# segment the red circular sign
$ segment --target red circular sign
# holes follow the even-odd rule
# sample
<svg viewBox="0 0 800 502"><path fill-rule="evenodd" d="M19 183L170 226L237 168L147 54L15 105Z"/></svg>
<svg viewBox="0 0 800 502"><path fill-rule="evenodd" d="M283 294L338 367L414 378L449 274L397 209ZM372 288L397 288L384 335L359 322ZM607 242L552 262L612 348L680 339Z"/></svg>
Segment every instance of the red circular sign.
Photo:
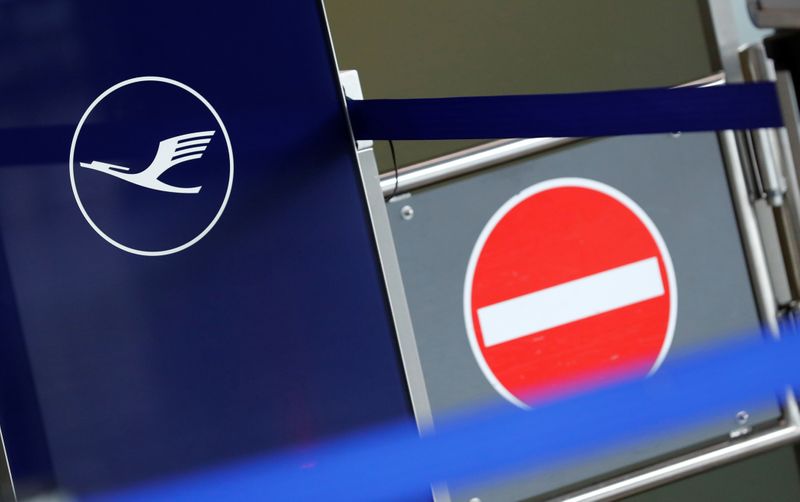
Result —
<svg viewBox="0 0 800 502"><path fill-rule="evenodd" d="M464 313L470 344L479 366L495 389L511 402L523 407L565 389L579 386L620 371L646 373L655 371L668 352L676 322L677 292L671 259L660 233L645 212L626 195L607 185L583 178L561 178L535 184L509 200L492 216L480 235L469 260L464 291Z"/></svg>

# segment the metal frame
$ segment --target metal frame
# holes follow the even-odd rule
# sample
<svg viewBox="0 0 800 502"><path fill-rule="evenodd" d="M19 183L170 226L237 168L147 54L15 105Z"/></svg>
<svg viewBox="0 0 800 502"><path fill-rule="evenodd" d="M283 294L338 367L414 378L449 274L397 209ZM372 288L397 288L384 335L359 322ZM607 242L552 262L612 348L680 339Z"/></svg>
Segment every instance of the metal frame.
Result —
<svg viewBox="0 0 800 502"><path fill-rule="evenodd" d="M783 175L786 180L785 206L779 222L782 230L780 237L787 266L787 278L794 303L790 308L797 310L797 303L800 298L800 186L796 166L800 165L800 114L791 74L785 71L776 72L775 79L785 127L779 131L779 147L782 158Z"/></svg>
<svg viewBox="0 0 800 502"><path fill-rule="evenodd" d="M423 434L432 430L432 416L412 324L389 220L380 186L377 164L371 141L357 142L350 127L350 135L358 165L366 206L370 220L385 285L388 304L396 332L412 406L419 430ZM346 106L346 97L357 98L361 96L361 88L356 71L344 72L340 71L334 48L324 4L324 0L319 0L321 6L328 35L329 44L342 90L341 101L350 126Z"/></svg>
<svg viewBox="0 0 800 502"><path fill-rule="evenodd" d="M758 26L778 28L785 28L796 29L800 27L800 4L795 0L747 0L747 5L751 17L754 23Z"/></svg>
<svg viewBox="0 0 800 502"><path fill-rule="evenodd" d="M433 423L410 313L407 302L384 197L388 198L462 175L496 166L514 159L546 152L582 140L574 138L540 138L497 141L403 168L394 173L379 176L372 145L357 144L353 141L387 292L418 427L423 434L433 430ZM784 401L784 416L778 425L768 430L728 440L558 497L559 501L582 502L614 499L639 492L790 443L800 439L800 414L793 394L789 390ZM778 336L778 305L768 267L768 262L757 216L751 201L735 134L729 130L719 133L720 146L725 162L733 203L738 221L759 312L771 336ZM735 80L741 80L741 69L732 67L732 57L723 49L739 47L728 39L719 41L725 74ZM356 72L342 72L343 94L358 99L361 93ZM729 8L723 5L730 0L709 0L711 15L716 27L723 21L715 11ZM725 75L717 74L684 85L716 85L724 83ZM450 501L449 495L445 487L432 487L436 501Z"/></svg>
<svg viewBox="0 0 800 502"><path fill-rule="evenodd" d="M583 138L532 138L530 139L514 139L494 141L430 160L417 163L398 169L397 173L391 172L381 176L380 183L383 194L387 198L470 173L495 166L518 158L550 151L560 147L587 140ZM703 87L725 84L724 74L720 72L676 87L698 86Z"/></svg>
<svg viewBox="0 0 800 502"><path fill-rule="evenodd" d="M779 332L778 317L778 304L771 281L767 258L759 227L757 216L751 203L736 135L733 131L723 131L718 134L728 177L733 205L735 210L742 238L742 242L750 272L755 297L760 317L772 336L777 337Z"/></svg>
<svg viewBox="0 0 800 502"><path fill-rule="evenodd" d="M748 457L794 441L800 438L800 418L793 409L784 424L780 427L764 432L752 435L749 439L732 443L724 447L712 446L629 474L591 487L583 491L573 493L554 499L563 502L591 502L617 499L637 493Z"/></svg>
<svg viewBox="0 0 800 502"><path fill-rule="evenodd" d="M17 502L16 491L8 457L2 430L0 430L0 454L3 456L0 459L0 500L12 502Z"/></svg>

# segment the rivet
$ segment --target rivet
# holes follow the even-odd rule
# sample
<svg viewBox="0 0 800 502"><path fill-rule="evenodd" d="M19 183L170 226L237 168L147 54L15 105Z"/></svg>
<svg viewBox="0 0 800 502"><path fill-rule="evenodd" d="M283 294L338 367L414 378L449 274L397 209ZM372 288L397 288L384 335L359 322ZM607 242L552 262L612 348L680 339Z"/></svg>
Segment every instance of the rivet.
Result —
<svg viewBox="0 0 800 502"><path fill-rule="evenodd" d="M743 411L740 411L736 414L736 418L737 422L741 425L743 425L747 423L750 417L749 418L749 414L747 411L741 410Z"/></svg>

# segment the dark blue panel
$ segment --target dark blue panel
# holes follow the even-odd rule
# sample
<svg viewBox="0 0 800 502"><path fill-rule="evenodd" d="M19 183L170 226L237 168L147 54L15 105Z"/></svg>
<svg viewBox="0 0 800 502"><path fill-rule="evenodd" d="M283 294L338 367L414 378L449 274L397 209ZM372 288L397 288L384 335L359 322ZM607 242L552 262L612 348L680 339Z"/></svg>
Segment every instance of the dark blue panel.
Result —
<svg viewBox="0 0 800 502"><path fill-rule="evenodd" d="M25 406L0 403L4 430L17 431L6 437L13 467L26 465L26 474L46 478L50 459L58 486L80 492L108 488L313 441L377 422L409 416L409 408L345 118L319 5L316 1L249 2L237 0L216 4L185 2L19 0L0 4L0 226L8 276L3 282L2 319L13 319L19 338L4 336L2 349L15 353ZM206 99L221 118L230 139L235 165L230 198L216 225L200 240L183 251L163 256L139 256L115 247L92 228L79 209L70 182L69 151L78 122L96 98L112 85L140 76L159 76L186 84ZM194 96L168 84L144 83L114 92L90 113L75 144L75 183L88 216L111 240L139 250L167 249L188 241L215 216L228 181L228 151L220 124ZM203 186L197 195L155 191L79 165L97 160L141 172L157 151L159 140L199 131L215 131L201 158L174 167L160 179L175 187ZM25 371L33 375L37 396L26 382Z"/></svg>

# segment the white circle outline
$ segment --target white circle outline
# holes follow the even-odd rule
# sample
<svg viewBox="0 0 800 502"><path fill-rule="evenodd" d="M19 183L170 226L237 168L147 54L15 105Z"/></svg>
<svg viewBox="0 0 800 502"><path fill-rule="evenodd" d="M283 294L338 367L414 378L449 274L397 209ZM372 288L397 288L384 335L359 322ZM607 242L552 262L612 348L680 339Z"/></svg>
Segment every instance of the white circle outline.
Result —
<svg viewBox="0 0 800 502"><path fill-rule="evenodd" d="M523 409L532 408L513 394L498 380L486 361L480 349L472 320L472 312L471 296L474 274L478 259L489 236L501 219L515 207L527 199L537 194L554 188L573 187L592 189L612 197L634 213L644 224L653 237L660 252L664 263L670 288L670 309L666 335L661 350L648 375L652 375L661 365L669 352L673 339L677 316L677 284L671 257L662 235L645 211L632 199L617 189L595 180L577 177L561 177L540 182L528 187L507 200L492 216L482 230L471 253L466 272L463 299L464 315L468 341L474 356L485 377L498 393L513 404Z"/></svg>
<svg viewBox="0 0 800 502"><path fill-rule="evenodd" d="M70 180L74 197L82 214L91 227L105 240L117 248L130 253L143 256L162 256L176 253L186 249L201 240L217 223L225 209L231 194L234 174L234 162L232 145L226 128L220 116L209 102L196 91L187 85L169 78L157 76L141 76L122 81L108 88L93 101L80 119L72 139L69 158ZM85 121L97 105L104 99L114 92L126 86L142 82L158 82L173 85L187 92L199 100L211 113L220 127L227 144L229 164L229 177L227 189L221 205L217 213L207 227L191 240L179 246L170 249L158 251L145 251L126 246L116 241L103 232L92 220L81 201L76 185L74 170L74 154L78 138Z"/></svg>

